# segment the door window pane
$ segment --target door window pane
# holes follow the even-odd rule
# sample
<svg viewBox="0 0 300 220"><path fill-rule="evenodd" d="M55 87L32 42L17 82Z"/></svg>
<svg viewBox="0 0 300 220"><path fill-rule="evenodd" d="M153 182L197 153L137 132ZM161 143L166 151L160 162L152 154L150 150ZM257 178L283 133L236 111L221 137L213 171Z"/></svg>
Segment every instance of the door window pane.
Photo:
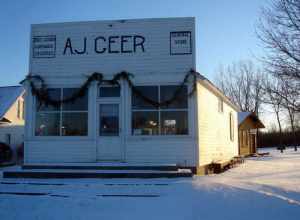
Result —
<svg viewBox="0 0 300 220"><path fill-rule="evenodd" d="M58 136L59 134L60 114L58 113L38 113L36 114L36 118L35 135L38 136Z"/></svg>
<svg viewBox="0 0 300 220"><path fill-rule="evenodd" d="M188 134L188 122L187 111L162 111L161 114L161 134L164 135L183 135Z"/></svg>
<svg viewBox="0 0 300 220"><path fill-rule="evenodd" d="M164 109L169 108L179 109L183 109L188 107L187 91L187 87L185 85L183 88L176 96L179 99L177 100L176 100L167 106L163 106L162 108ZM176 91L178 91L179 88L180 90L180 86L171 85L169 86L161 86L160 89L160 102L165 102L163 101L169 100L173 97Z"/></svg>
<svg viewBox="0 0 300 220"><path fill-rule="evenodd" d="M158 86L137 86L136 89L144 96L156 102L158 102ZM133 92L132 95L132 109L155 109L156 107L145 101L140 97L138 96Z"/></svg>
<svg viewBox="0 0 300 220"><path fill-rule="evenodd" d="M115 86L111 86L109 87L100 87L99 92L99 97L120 97L120 87Z"/></svg>
<svg viewBox="0 0 300 220"><path fill-rule="evenodd" d="M158 111L139 111L137 112L133 112L132 115L133 120L132 123L132 131L133 135L158 135Z"/></svg>
<svg viewBox="0 0 300 220"><path fill-rule="evenodd" d="M39 100L37 99L36 103L36 107L37 111L58 111L60 110L60 106L58 106L46 105L45 103L37 101ZM53 100L58 100L58 102L61 98L61 89L49 89L47 90L49 97Z"/></svg>
<svg viewBox="0 0 300 220"><path fill-rule="evenodd" d="M99 115L100 120L100 124L99 135L102 136L118 136L119 134L119 108L118 104L100 104Z"/></svg>
<svg viewBox="0 0 300 220"><path fill-rule="evenodd" d="M71 113L67 112L69 113L62 113L62 136L86 136L88 132L88 127L87 123L88 119L88 115L86 112L78 113Z"/></svg>
<svg viewBox="0 0 300 220"><path fill-rule="evenodd" d="M62 108L64 108L61 110L74 111L81 111L88 110L88 91L86 91L85 95L74 100L74 102L64 103ZM63 99L69 98L75 93L79 90L75 88L64 88L63 91Z"/></svg>

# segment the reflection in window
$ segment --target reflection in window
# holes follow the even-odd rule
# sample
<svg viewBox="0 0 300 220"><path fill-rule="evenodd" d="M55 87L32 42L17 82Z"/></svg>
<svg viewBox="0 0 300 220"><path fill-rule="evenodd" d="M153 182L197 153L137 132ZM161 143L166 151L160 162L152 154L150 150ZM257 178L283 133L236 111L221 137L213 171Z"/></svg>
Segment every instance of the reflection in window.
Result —
<svg viewBox="0 0 300 220"><path fill-rule="evenodd" d="M36 103L37 111L58 111L60 110L60 106L58 106L46 105L45 103L41 102L39 102L38 99ZM56 100L60 100L61 98L61 89L48 89L47 91L50 99Z"/></svg>
<svg viewBox="0 0 300 220"><path fill-rule="evenodd" d="M77 111L86 111L88 108L88 99L87 94L89 93L86 93L83 97L79 97L75 100L72 102L67 103L63 103L62 108L62 110ZM63 91L63 99L66 99L71 97L79 89L71 88L64 88Z"/></svg>
<svg viewBox="0 0 300 220"><path fill-rule="evenodd" d="M119 108L118 104L100 104L100 131L99 135L102 136L118 136L119 134Z"/></svg>
<svg viewBox="0 0 300 220"><path fill-rule="evenodd" d="M86 94L85 96L77 99L73 102L57 106L47 105L38 101L37 100L36 111L35 136L86 136L88 132L88 95ZM51 98L55 100L59 100L70 97L74 93L75 93L77 89L71 88L64 89L59 88L55 89L49 89L48 93Z"/></svg>
<svg viewBox="0 0 300 220"><path fill-rule="evenodd" d="M136 89L144 96L156 102L158 102L158 86L136 86ZM134 93L132 95L132 109L155 109L155 107L149 103L145 101Z"/></svg>
<svg viewBox="0 0 300 220"><path fill-rule="evenodd" d="M87 134L87 125L88 127L87 118L87 113L83 112L77 113L79 112L73 113L74 112L69 112L67 113L62 113L62 127L61 132L62 130L62 136L86 136Z"/></svg>
<svg viewBox="0 0 300 220"><path fill-rule="evenodd" d="M184 134L188 134L188 124L187 111L165 111L161 112L161 134L164 135Z"/></svg>
<svg viewBox="0 0 300 220"><path fill-rule="evenodd" d="M118 86L104 86L99 88L99 97L103 97L101 98L108 97L120 97L120 87Z"/></svg>
<svg viewBox="0 0 300 220"><path fill-rule="evenodd" d="M179 99L167 106L163 106L160 108L156 108L139 97L137 97L133 92L132 97L132 134L135 135L188 135L188 94L187 88L185 85L183 89L176 95ZM166 86L138 86L137 89L145 96L150 99L155 101L162 102L171 99L174 93L178 91L179 86L171 85Z"/></svg>
<svg viewBox="0 0 300 220"><path fill-rule="evenodd" d="M176 91L182 91L175 96L178 98L178 101L176 100L168 106L163 106L162 108L166 109L167 108L182 109L187 108L188 104L187 93L187 88L185 85L182 90L178 90L180 89L180 86L169 85L167 86L161 86L160 89L160 101L162 102L171 99Z"/></svg>
<svg viewBox="0 0 300 220"><path fill-rule="evenodd" d="M58 113L44 113L40 112L36 114L35 133L36 136L58 136L60 132L59 130L60 120L60 114Z"/></svg>
<svg viewBox="0 0 300 220"><path fill-rule="evenodd" d="M133 112L132 118L133 117L132 125L133 129L132 131L133 135L158 135L158 112L156 111L136 111L138 112Z"/></svg>

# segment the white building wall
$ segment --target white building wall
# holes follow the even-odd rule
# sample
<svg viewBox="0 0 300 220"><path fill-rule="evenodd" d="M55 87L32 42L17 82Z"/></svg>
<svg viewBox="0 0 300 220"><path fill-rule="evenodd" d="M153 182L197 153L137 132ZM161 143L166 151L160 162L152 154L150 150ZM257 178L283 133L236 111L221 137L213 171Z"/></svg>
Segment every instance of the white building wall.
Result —
<svg viewBox="0 0 300 220"><path fill-rule="evenodd" d="M33 58L31 48L29 73L41 75L50 87L70 87L79 86L86 80L85 76L97 72L103 73L106 79L111 79L113 75L124 70L134 74L133 83L142 85L177 84L181 82L186 74L191 68L195 69L195 27L194 18L173 18L169 19L148 19L117 21L103 21L32 25L32 36L56 35L56 58ZM124 135L123 160L132 163L138 163L177 164L185 166L196 166L197 139L196 124L195 120L196 110L195 98L189 99L189 135L182 137L165 137L161 136L153 137L132 137L131 132L131 108L130 101L131 97L129 88L126 88L122 109L125 115L122 131ZM25 163L37 163L96 162L96 143L97 139L96 102L97 89L95 84L89 89L89 134L87 138L63 137L34 137L35 114L34 107L34 99L29 91L26 97L27 107L27 118L25 144ZM141 35L145 37L145 53L139 52L127 54L93 54L93 39L100 35L105 37L123 35ZM171 31L190 31L192 40L192 53L183 55L170 55L170 35ZM82 48L83 38L87 36L87 54L63 55L66 39L71 37L73 48Z"/></svg>
<svg viewBox="0 0 300 220"><path fill-rule="evenodd" d="M226 160L238 155L238 126L237 111L234 109L224 101L223 107L223 112L218 112L218 96L200 82L198 82L198 118L199 116L198 124L199 128L198 132L199 140L199 165L201 166L205 165L221 160ZM234 141L230 141L230 124L229 115L231 111L233 113L234 121Z"/></svg>
<svg viewBox="0 0 300 220"><path fill-rule="evenodd" d="M17 147L18 147L23 143L24 139L24 129L23 108L23 95L22 93L10 107L5 114L4 117L10 121L10 123L6 123L0 124L0 142L3 142L9 144L12 148L14 152L15 155L16 153ZM8 134L10 137L10 143L7 143L8 139ZM19 103L19 116L18 113L18 101Z"/></svg>

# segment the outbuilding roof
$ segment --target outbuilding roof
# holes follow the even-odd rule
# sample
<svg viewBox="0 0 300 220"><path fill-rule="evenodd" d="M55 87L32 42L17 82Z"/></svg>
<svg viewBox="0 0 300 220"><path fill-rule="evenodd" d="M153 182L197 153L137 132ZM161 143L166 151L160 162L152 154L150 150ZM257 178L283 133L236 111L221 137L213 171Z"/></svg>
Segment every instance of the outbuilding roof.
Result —
<svg viewBox="0 0 300 220"><path fill-rule="evenodd" d="M5 87L0 87L0 120L2 120L2 119L11 106L16 100L18 97L24 93L24 88L21 86L7 86Z"/></svg>
<svg viewBox="0 0 300 220"><path fill-rule="evenodd" d="M257 115L253 112L238 112L238 123L239 127L247 118L250 118L254 123L257 129L258 128L265 128L264 124L261 122Z"/></svg>

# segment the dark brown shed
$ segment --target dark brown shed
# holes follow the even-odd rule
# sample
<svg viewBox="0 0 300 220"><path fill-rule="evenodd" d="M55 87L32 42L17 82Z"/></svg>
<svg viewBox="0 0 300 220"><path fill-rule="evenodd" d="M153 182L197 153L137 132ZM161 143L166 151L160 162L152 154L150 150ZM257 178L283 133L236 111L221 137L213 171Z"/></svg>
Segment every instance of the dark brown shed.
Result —
<svg viewBox="0 0 300 220"><path fill-rule="evenodd" d="M239 155L241 155L245 156L250 155L256 153L257 149L257 139L258 129L263 128L265 128L264 124L260 121L256 114L252 112L239 112L238 115L238 119L239 125L238 123L239 139Z"/></svg>

